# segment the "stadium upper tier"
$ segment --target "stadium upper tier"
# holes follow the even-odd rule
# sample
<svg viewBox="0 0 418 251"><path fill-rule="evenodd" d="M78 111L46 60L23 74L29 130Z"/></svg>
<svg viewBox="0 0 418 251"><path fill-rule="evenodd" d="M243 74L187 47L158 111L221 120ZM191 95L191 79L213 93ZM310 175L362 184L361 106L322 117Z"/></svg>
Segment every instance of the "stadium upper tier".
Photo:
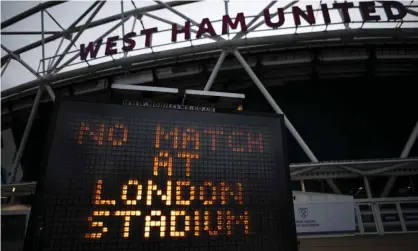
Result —
<svg viewBox="0 0 418 251"><path fill-rule="evenodd" d="M418 5L411 1L378 1L337 3L331 1L166 1L51 2L2 2L2 99L44 84L55 84L85 79L94 74L105 76L133 69L165 64L181 58L197 59L201 55L207 53L215 53L219 55L222 50L261 51L267 48L299 47L304 48L329 44L361 44L384 43L395 41L406 43L416 43L418 38Z"/></svg>

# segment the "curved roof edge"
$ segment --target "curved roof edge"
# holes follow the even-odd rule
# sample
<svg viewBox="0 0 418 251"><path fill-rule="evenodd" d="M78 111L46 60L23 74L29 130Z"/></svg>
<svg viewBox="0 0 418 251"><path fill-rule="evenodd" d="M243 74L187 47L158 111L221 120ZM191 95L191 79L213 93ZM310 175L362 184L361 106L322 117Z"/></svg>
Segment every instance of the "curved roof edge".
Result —
<svg viewBox="0 0 418 251"><path fill-rule="evenodd" d="M311 44L302 44L303 42L310 43L314 40L323 42L330 39L339 39L343 44L360 39L385 38L385 41L406 41L407 37L418 40L418 28L398 29L400 28L392 28L390 29L373 29L367 30L363 29L343 30L332 31L311 33L293 34L277 36L260 37L236 40L228 40L196 46L145 54L124 58L87 67L73 70L53 75L48 75L38 79L5 90L1 92L3 98L16 94L43 84L53 84L54 82L112 68L116 68L129 67L131 64L146 61L155 61L169 58L195 54L203 52L219 50L229 50L236 48L249 46L273 44L278 46L293 45L303 45L308 46Z"/></svg>

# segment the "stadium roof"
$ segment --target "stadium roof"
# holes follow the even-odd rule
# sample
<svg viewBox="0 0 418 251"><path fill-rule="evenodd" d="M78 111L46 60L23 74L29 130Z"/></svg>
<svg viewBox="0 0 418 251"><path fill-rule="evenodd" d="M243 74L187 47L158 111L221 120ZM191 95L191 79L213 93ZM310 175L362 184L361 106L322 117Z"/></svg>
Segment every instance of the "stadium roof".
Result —
<svg viewBox="0 0 418 251"><path fill-rule="evenodd" d="M342 13L336 9L330 9L332 24L325 25L320 3L325 3L331 8L334 1L255 1L237 0L223 1L219 0L201 1L150 1L134 1L80 2L76 1L62 2L2 2L2 46L17 53L26 64L37 72L38 77L16 60L12 60L2 47L2 91L30 82L44 75L56 75L74 70L117 60L126 57L150 54L183 48L194 48L200 45L216 43L222 40L250 40L254 38L274 37L285 35L308 33L325 34L325 31L342 30L368 30L401 28L405 30L418 28L418 5L414 5L414 1L402 1L408 8L408 13L402 22L396 21L387 21L384 10L380 3L376 3L376 13L382 16L382 21L364 23L359 8L350 9L351 23L346 24L342 22ZM122 39L117 42L118 55L104 56L104 44L99 51L97 58L83 61L79 57L80 45L102 38L105 45L107 37L122 36L132 31L138 32L135 49L125 54L121 51ZM234 30L230 29L229 34L213 37L203 36L198 40L194 34L203 18L209 18L218 35L222 31L222 16L227 13L233 20L240 11L244 13L249 32L244 33L238 28ZM315 14L316 24L310 25L302 18L301 26L296 28L292 18L292 6L298 6L305 11L308 4L312 5ZM280 6L286 9L284 25L278 29L272 29L265 24L263 14L264 8L269 8L272 15ZM191 40L185 40L182 33L176 43L171 42L172 24L184 25L187 20L191 22ZM140 34L140 30L158 27L158 32L153 35L151 47L145 47L145 36ZM278 19L275 15L273 22ZM44 66L46 73L42 72ZM358 7L358 2L353 3Z"/></svg>

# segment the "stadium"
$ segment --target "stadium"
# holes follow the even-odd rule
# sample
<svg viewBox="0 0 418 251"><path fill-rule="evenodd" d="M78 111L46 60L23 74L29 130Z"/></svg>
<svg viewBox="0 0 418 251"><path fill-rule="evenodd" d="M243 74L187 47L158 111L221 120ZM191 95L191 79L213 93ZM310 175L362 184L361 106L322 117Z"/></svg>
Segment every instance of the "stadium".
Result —
<svg viewBox="0 0 418 251"><path fill-rule="evenodd" d="M2 247L6 250L21 250L25 233L34 232L35 224L28 224L31 207L39 202L35 193L38 182L44 179L44 167L51 139L51 125L60 124L54 106L58 100L75 100L89 104L83 109L94 111L95 103L109 103L137 109L160 109L169 117L174 110L209 114L240 112L283 115L283 120L290 177L299 250L346 250L354 248L365 250L417 250L418 244L415 240L418 232L418 121L416 81L418 74L418 3L414 1L362 1L358 2L326 1L102 1L80 2L70 1L18 2L2 2L1 34L2 38L1 116L2 132ZM261 138L235 151L254 156ZM177 127L157 132L162 141L177 133ZM118 142L111 135L117 129L106 129L110 143L124 145L125 133ZM206 224L197 219L206 212L199 212L190 219L194 227ZM218 243L203 250L245 250L224 248ZM213 180L220 192L229 187L220 180ZM161 191L143 184L141 191L154 191ZM199 250L197 246L180 248L174 250ZM151 245L146 250L169 250ZM178 153L179 158L194 158L184 153ZM211 128L206 128L199 133L210 135ZM90 132L97 144L107 144L97 138ZM240 204L241 200L236 189L235 203ZM248 220L243 213L233 219ZM138 185L136 180L129 179L129 185ZM87 140L85 136L78 139L80 145ZM118 122L117 128L123 130L125 125ZM232 135L237 132L225 130L225 134ZM225 214L225 229L229 231L227 219ZM132 250L127 245L118 250ZM206 116L195 115L205 121ZM103 183L97 183L98 191Z"/></svg>

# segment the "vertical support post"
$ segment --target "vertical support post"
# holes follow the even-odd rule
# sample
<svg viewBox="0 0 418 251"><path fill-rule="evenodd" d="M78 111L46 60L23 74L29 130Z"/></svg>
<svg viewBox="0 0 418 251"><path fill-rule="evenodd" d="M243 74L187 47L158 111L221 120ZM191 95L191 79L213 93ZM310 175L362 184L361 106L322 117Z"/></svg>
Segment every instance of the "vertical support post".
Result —
<svg viewBox="0 0 418 251"><path fill-rule="evenodd" d="M225 14L225 15L229 15L229 0L224 0ZM227 32L229 38L229 26L227 26Z"/></svg>
<svg viewBox="0 0 418 251"><path fill-rule="evenodd" d="M8 183L13 183L15 179L17 168L20 163L21 158L25 149L30 132L39 106L42 95L42 88L38 88L38 89L28 120L17 152L16 155L14 162L13 162L11 174L8 180Z"/></svg>
<svg viewBox="0 0 418 251"><path fill-rule="evenodd" d="M376 224L376 225L379 235L383 235L385 231L382 221L380 210L380 206L379 203L372 203L372 209L374 213L374 217Z"/></svg>
<svg viewBox="0 0 418 251"><path fill-rule="evenodd" d="M47 70L48 68L48 72L50 71L55 61L55 60L57 57L59 50L60 50L64 40L64 38L61 38L61 40L59 46L58 46L54 55L51 60L49 60L48 66Z"/></svg>
<svg viewBox="0 0 418 251"><path fill-rule="evenodd" d="M204 88L204 91L208 91L210 90L215 79L218 74L219 71L221 67L226 56L226 52L223 50L209 78Z"/></svg>
<svg viewBox="0 0 418 251"><path fill-rule="evenodd" d="M382 223L380 211L378 203L372 202L370 205L376 225L377 232L381 235L384 233L384 228ZM363 180L367 196L370 200L372 198L372 194L369 181L367 177L365 176L363 176Z"/></svg>
<svg viewBox="0 0 418 251"><path fill-rule="evenodd" d="M231 0L224 0L225 14L225 15L229 15L229 1Z"/></svg>
<svg viewBox="0 0 418 251"><path fill-rule="evenodd" d="M304 192L306 191L305 183L304 180L300 180L301 187L301 191Z"/></svg>
<svg viewBox="0 0 418 251"><path fill-rule="evenodd" d="M396 207L399 219L400 219L401 226L404 233L405 231L405 233L409 230L407 230L403 215L401 207L399 202L396 202Z"/></svg>
<svg viewBox="0 0 418 251"><path fill-rule="evenodd" d="M418 136L418 121L417 121L405 145L400 156L400 158L407 158ZM389 193L396 181L397 177L398 176L391 176L385 185L381 193L381 197L387 197Z"/></svg>
<svg viewBox="0 0 418 251"><path fill-rule="evenodd" d="M121 13L122 29L122 37L126 36L125 35L125 26L123 20L124 22L124 4L123 2L125 1L121 0ZM124 57L128 56L127 55L127 52L124 52ZM122 40L123 44L124 46L124 43Z"/></svg>
<svg viewBox="0 0 418 251"><path fill-rule="evenodd" d="M45 45L44 40L45 36L44 29L44 10L42 10L41 13L41 24L42 40L42 64L43 74L41 75L45 75Z"/></svg>
<svg viewBox="0 0 418 251"><path fill-rule="evenodd" d="M369 181L367 177L365 176L363 176L363 180L366 192L368 198L372 198L372 195Z"/></svg>
<svg viewBox="0 0 418 251"><path fill-rule="evenodd" d="M364 228L362 216L359 206L360 205L356 203L355 208L355 212L357 220L359 231L361 235L364 235Z"/></svg>
<svg viewBox="0 0 418 251"><path fill-rule="evenodd" d="M133 32L135 28L137 19L138 19L136 15L137 15L135 12L134 16L135 14L134 19L131 32Z"/></svg>

